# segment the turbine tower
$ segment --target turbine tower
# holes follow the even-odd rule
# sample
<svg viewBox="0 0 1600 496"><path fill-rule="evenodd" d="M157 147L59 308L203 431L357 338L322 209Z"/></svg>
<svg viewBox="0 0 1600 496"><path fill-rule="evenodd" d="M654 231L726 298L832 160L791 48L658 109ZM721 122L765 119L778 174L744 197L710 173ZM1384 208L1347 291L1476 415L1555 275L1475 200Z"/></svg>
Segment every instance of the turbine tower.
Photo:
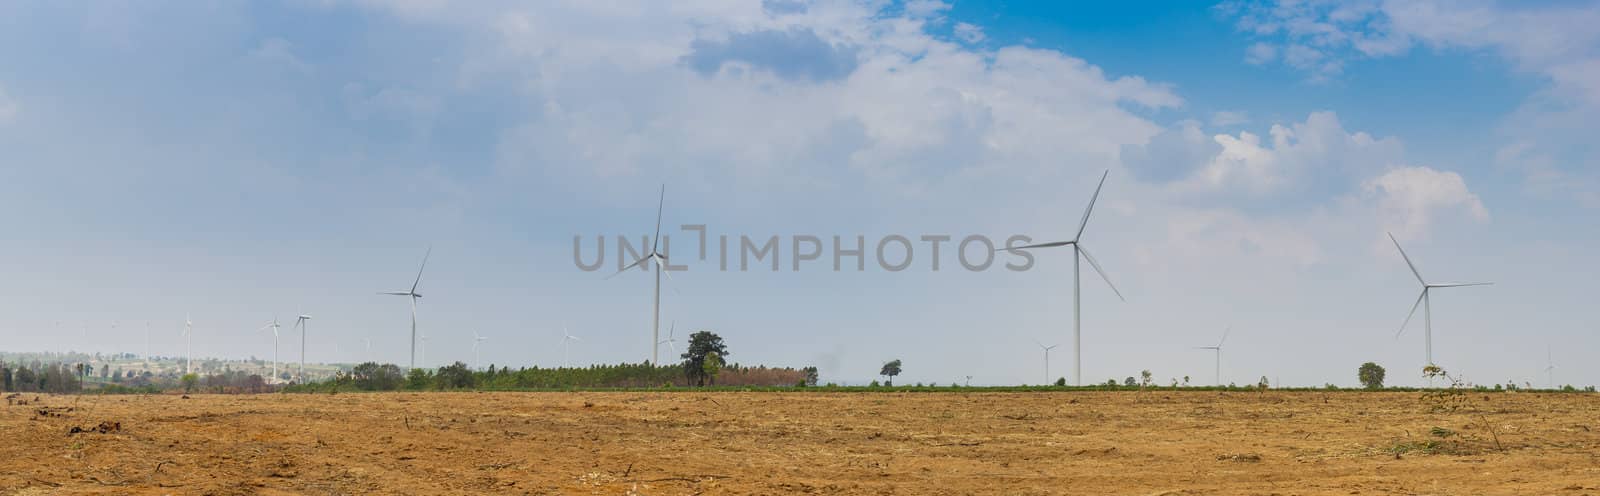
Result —
<svg viewBox="0 0 1600 496"><path fill-rule="evenodd" d="M192 320L189 314L186 314L185 327L182 335L186 338L185 374L192 374Z"/></svg>
<svg viewBox="0 0 1600 496"><path fill-rule="evenodd" d="M1218 344L1214 346L1207 346L1195 347L1195 349L1205 349L1215 351L1215 383L1218 387L1222 385L1220 377L1220 356L1222 349L1222 347L1231 331L1231 327L1226 330Z"/></svg>
<svg viewBox="0 0 1600 496"><path fill-rule="evenodd" d="M472 350L474 354L473 370L478 370L480 366L479 346L481 342L488 339L487 337L479 335L478 331L473 331L473 337Z"/></svg>
<svg viewBox="0 0 1600 496"><path fill-rule="evenodd" d="M411 325L410 348L410 358L409 369L415 369L417 341L417 324L416 320L417 300L423 296L417 292L420 280L428 259L431 254L431 247L429 247L422 262L418 273L413 285L409 291L401 291L381 292L378 294L406 296L409 297L411 304Z"/></svg>
<svg viewBox="0 0 1600 496"><path fill-rule="evenodd" d="M1051 385L1049 369L1049 352L1060 345L1059 344L1055 344L1047 346L1035 339L1035 342L1042 350L1044 357L1044 364L1045 382L1042 384L1046 386Z"/></svg>
<svg viewBox="0 0 1600 496"><path fill-rule="evenodd" d="M1084 213L1076 234L1071 240L1045 243L1014 247L1000 248L996 250L1010 251L1067 246L1071 246L1074 253L1074 347L1075 357L1074 384L1082 386L1081 327L1081 273L1080 258L1088 262L1121 300L1125 299L1098 263L1082 244L1081 239L1094 206L1108 174L1108 169L1103 175Z"/></svg>
<svg viewBox="0 0 1600 496"><path fill-rule="evenodd" d="M271 380L267 383L278 381L279 345L279 339L280 335L279 330L281 326L277 317L275 315L273 320L267 323L257 330L258 332L270 328L274 339L274 350Z"/></svg>
<svg viewBox="0 0 1600 496"><path fill-rule="evenodd" d="M308 323L312 316L300 313L297 317L296 323L293 325L299 329L301 334L301 347L299 371L297 377L297 381L303 384L305 381L305 366L306 344L308 336Z"/></svg>
<svg viewBox="0 0 1600 496"><path fill-rule="evenodd" d="M581 339L570 334L565 324L563 324L563 329L564 364L564 368L570 368L570 343L573 341L581 341Z"/></svg>
<svg viewBox="0 0 1600 496"><path fill-rule="evenodd" d="M1458 282L1430 283L1425 280L1393 235L1389 234L1391 239L1416 278L1422 286L1422 290L1416 302L1405 320L1396 335L1396 340L1403 332L1419 306L1424 307L1425 319L1425 351L1426 365L1435 365L1432 358L1431 325L1431 290L1437 288L1492 285L1494 282Z"/></svg>
<svg viewBox="0 0 1600 496"><path fill-rule="evenodd" d="M665 184L661 188L660 198L658 202L658 215L654 237L651 240L651 246L648 252L637 260L605 278L609 279L647 262L652 262L655 274L654 305L653 310L651 358L650 363L653 365L658 364L659 332L659 325L661 294L661 278L664 273L663 269L668 257L660 252L660 229L664 204L664 198ZM666 276L671 279L670 273Z"/></svg>

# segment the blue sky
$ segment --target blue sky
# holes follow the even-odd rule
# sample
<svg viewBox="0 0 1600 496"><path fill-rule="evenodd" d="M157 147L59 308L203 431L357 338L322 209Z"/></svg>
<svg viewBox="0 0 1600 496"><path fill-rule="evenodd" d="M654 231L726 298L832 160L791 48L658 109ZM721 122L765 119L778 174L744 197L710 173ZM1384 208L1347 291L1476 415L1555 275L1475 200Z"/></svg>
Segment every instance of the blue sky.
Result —
<svg viewBox="0 0 1600 496"><path fill-rule="evenodd" d="M1085 239L1129 301L1121 302L1091 273L1083 275L1085 380L1119 379L1150 368L1158 378L1210 379L1211 356L1196 350L1233 325L1223 380L1248 383L1265 374L1292 384L1352 384L1359 362L1380 361L1400 383L1415 382L1423 351L1419 325L1393 337L1418 288L1384 233L1394 232L1430 279L1492 279L1497 285L1435 294L1435 361L1478 382L1542 381L1546 350L1554 348L1558 383L1595 384L1600 370L1584 362L1600 320L1582 294L1600 274L1590 256L1600 204L1600 155L1589 136L1600 93L1600 3L1246 2L1094 6L1065 3L779 1L603 5L559 2L305 1L277 3L8 3L0 7L0 252L0 348L140 351L147 320L156 353L177 354L183 314L195 315L198 354L269 357L271 338L250 332L275 314L313 313L310 360L362 359L361 339L372 338L377 359L405 363L408 313L403 299L374 294L406 286L425 248L433 246L420 313L429 364L468 359L472 330L490 336L485 363L559 364L561 325L584 337L573 360L614 363L648 356L651 283L643 273L607 280L572 263L573 236L649 235L657 187L668 184L666 225L707 224L713 236L989 235L1068 239L1101 171L1111 174ZM945 251L942 270L831 272L822 262L798 272L723 272L697 262L668 282L663 320L724 335L739 362L821 367L825 380L865 382L890 358L905 360L905 382L1037 383L1044 374L1034 341L1059 342L1051 376L1071 370L1071 255L1042 252L1033 271L966 271Z"/></svg>

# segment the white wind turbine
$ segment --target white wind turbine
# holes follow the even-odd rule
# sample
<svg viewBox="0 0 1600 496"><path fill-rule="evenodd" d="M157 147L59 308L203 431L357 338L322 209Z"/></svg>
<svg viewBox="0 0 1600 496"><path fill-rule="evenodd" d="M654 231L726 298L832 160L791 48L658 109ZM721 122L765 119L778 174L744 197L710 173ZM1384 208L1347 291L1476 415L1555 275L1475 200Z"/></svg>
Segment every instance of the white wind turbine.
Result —
<svg viewBox="0 0 1600 496"><path fill-rule="evenodd" d="M296 382L305 383L305 367L306 345L308 338L308 322L314 317L304 314L298 315L294 326L300 330L301 336L301 344L299 369Z"/></svg>
<svg viewBox="0 0 1600 496"><path fill-rule="evenodd" d="M272 320L256 330L259 331L270 329L274 338L274 351L271 378L267 383L272 383L278 381L279 347L280 330L281 325L276 315Z"/></svg>
<svg viewBox="0 0 1600 496"><path fill-rule="evenodd" d="M150 359L150 332L151 326L148 320L146 322L145 342L144 359L144 369L149 371Z"/></svg>
<svg viewBox="0 0 1600 496"><path fill-rule="evenodd" d="M1425 351L1426 365L1435 365L1432 358L1431 325L1431 290L1437 288L1472 286L1492 285L1492 282L1462 282L1428 283L1422 276L1393 235L1389 234L1390 239L1395 245L1410 269L1423 287L1419 297L1405 320L1396 335L1397 340L1406 327L1420 305L1424 308L1425 318Z"/></svg>
<svg viewBox="0 0 1600 496"><path fill-rule="evenodd" d="M186 339L185 372L186 375L192 373L192 339L193 335L192 328L192 320L189 314L186 314L185 325L183 335Z"/></svg>
<svg viewBox="0 0 1600 496"><path fill-rule="evenodd" d="M1059 344L1055 344L1047 346L1042 344L1043 343L1035 339L1035 342L1042 350L1044 357L1044 364L1045 382L1042 384L1047 386L1051 384L1049 369L1049 352L1060 345Z"/></svg>
<svg viewBox="0 0 1600 496"><path fill-rule="evenodd" d="M417 300L423 296L417 292L420 280L428 259L431 254L431 247L429 247L422 262L413 285L409 291L401 291L381 292L378 294L406 296L409 297L411 304L411 325L410 348L410 358L409 369L415 369L417 342L417 324L416 320Z"/></svg>
<svg viewBox="0 0 1600 496"><path fill-rule="evenodd" d="M570 343L573 341L581 341L581 339L576 336L570 334L565 324L563 324L563 329L564 364L564 368L570 368Z"/></svg>
<svg viewBox="0 0 1600 496"><path fill-rule="evenodd" d="M672 321L669 326L669 337L656 343L657 348L662 344L666 344L673 353L676 354L675 341L675 321Z"/></svg>
<svg viewBox="0 0 1600 496"><path fill-rule="evenodd" d="M609 279L647 262L652 262L655 273L654 306L652 328L651 365L658 364L660 301L661 303L661 277L665 273L663 269L668 257L660 252L660 229L664 204L664 194L665 186L662 184L658 208L658 215L655 234L651 239L651 246L648 252L632 263L605 278ZM665 275L671 280L670 273Z"/></svg>
<svg viewBox="0 0 1600 496"><path fill-rule="evenodd" d="M481 336L477 331L473 331L473 337L472 350L474 354L473 370L478 370L480 365L480 352L479 347L481 342L489 338L485 336Z"/></svg>
<svg viewBox="0 0 1600 496"><path fill-rule="evenodd" d="M1558 367L1553 361L1553 353L1547 344L1547 366L1544 371L1547 373L1547 378L1550 390L1556 388L1553 378L1553 371Z"/></svg>
<svg viewBox="0 0 1600 496"><path fill-rule="evenodd" d="M367 362L372 362L371 345L371 338L363 338L364 348L365 352L364 361Z"/></svg>
<svg viewBox="0 0 1600 496"><path fill-rule="evenodd" d="M1213 350L1215 353L1215 384L1220 387L1222 384L1220 377L1220 358L1222 347L1231 331L1231 327L1224 331L1225 332L1217 345L1213 346L1207 346L1195 347L1195 349L1200 349Z"/></svg>
<svg viewBox="0 0 1600 496"><path fill-rule="evenodd" d="M1072 246L1074 253L1074 343L1075 360L1074 384L1082 386L1081 355L1081 273L1080 258L1088 262L1121 300L1126 301L1098 263L1080 242L1094 206L1108 174L1108 169L1103 175L1084 213L1075 237L1068 241L1061 241L1014 247L999 248L998 250L1012 251L1039 248L1049 248L1065 246Z"/></svg>

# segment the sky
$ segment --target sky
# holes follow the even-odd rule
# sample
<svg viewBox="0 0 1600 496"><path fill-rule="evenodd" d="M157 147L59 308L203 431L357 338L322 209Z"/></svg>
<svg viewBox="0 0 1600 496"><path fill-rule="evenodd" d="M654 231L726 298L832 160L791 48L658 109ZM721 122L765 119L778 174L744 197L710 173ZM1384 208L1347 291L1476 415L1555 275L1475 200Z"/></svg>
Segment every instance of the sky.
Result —
<svg viewBox="0 0 1600 496"><path fill-rule="evenodd" d="M639 363L651 355L652 275L618 270L617 237L651 237L664 184L663 231L679 252L662 293L662 333L713 330L727 341L730 363L820 367L823 382L866 383L891 358L904 361L900 383L1032 384L1073 375L1072 249L1037 250L1028 271L1003 268L1021 257L1002 254L988 270L965 270L956 252L962 238L1071 240L1102 173L1108 177L1081 239L1124 299L1083 264L1081 354L1084 383L1153 373L1157 381L1213 382L1213 346L1226 330L1221 382L1353 386L1362 361L1387 366L1391 384L1420 384L1424 352L1421 312L1397 335L1421 288L1388 236L1392 233L1429 281L1494 281L1494 286L1438 289L1431 298L1435 362L1475 383L1546 383L1549 362L1557 384L1600 384L1600 312L1588 296L1600 272L1589 251L1600 236L1600 147L1591 136L1600 98L1600 2L1312 1L1112 4L906 1L462 2L431 1L136 2L0 2L0 312L0 350L144 352L146 325L153 354L181 355L184 316L194 321L196 355L271 358L274 340L261 324L311 313L307 360L408 362L410 311L404 298L376 293L409 289L425 251L433 250L418 289L424 366L472 360L472 332L484 334L483 364L560 366L563 326L582 339L570 348L573 363ZM740 236L759 244L776 235L779 271L758 263L738 269ZM865 239L864 269L833 271L832 237ZM875 247L893 235L908 239L914 259L904 271L880 267ZM808 235L820 240L819 258L792 265ZM714 249L702 260L688 226L702 225ZM589 271L597 236L608 240L604 267ZM284 329L282 357L297 358L299 334ZM720 268L715 242L726 234L734 264ZM927 236L946 236L936 269ZM1040 344L1056 344L1047 376ZM904 247L888 244L892 266Z"/></svg>

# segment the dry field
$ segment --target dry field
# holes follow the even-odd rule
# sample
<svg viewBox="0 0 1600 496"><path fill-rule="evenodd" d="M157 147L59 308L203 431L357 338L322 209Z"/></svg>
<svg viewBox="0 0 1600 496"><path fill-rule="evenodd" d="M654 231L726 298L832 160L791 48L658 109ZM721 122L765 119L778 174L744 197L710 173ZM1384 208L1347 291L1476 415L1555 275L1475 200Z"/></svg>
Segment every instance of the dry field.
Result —
<svg viewBox="0 0 1600 496"><path fill-rule="evenodd" d="M1156 392L1078 393L475 393L212 396L18 396L0 410L0 494L980 494L1437 494L1600 495L1600 396L1592 394L1472 394L1470 407L1485 413L1432 413L1417 393Z"/></svg>

